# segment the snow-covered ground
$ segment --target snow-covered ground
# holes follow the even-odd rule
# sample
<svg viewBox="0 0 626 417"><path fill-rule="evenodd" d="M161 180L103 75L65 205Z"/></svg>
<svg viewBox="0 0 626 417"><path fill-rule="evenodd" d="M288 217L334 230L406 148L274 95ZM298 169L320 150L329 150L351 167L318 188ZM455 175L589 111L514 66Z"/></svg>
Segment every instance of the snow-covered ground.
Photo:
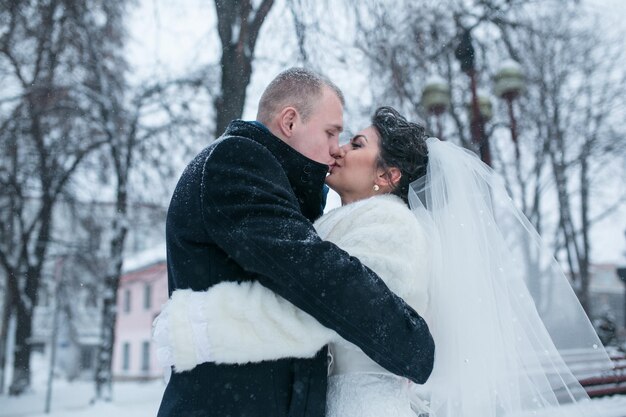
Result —
<svg viewBox="0 0 626 417"><path fill-rule="evenodd" d="M114 384L113 391L113 401L109 403L98 403L94 405L89 405L94 393L94 385L92 381L80 381L68 382L61 378L54 379L50 414L44 414L46 397L47 375L47 356L36 353L32 356L31 365L33 370L32 387L30 392L19 397L9 397L5 395L0 395L0 417L151 417L155 417L166 385L163 380L147 382L119 382ZM590 413L588 417L626 417L626 396L615 396L592 400L600 414ZM532 414L532 417L555 417L551 412ZM558 416L570 416L567 412Z"/></svg>
<svg viewBox="0 0 626 417"><path fill-rule="evenodd" d="M35 352L31 358L32 379L31 390L27 393L18 397L10 397L6 395L0 395L0 416L5 417L116 417L155 417L166 385L163 380L144 382L123 382L115 383L113 387L113 402L90 405L90 401L93 399L95 390L93 381L80 381L68 382L65 378L59 377L54 379L52 387L50 414L44 414L46 400L49 359L46 355ZM11 379L10 371L5 381L6 385ZM9 371L13 368L9 366Z"/></svg>
<svg viewBox="0 0 626 417"><path fill-rule="evenodd" d="M71 383L56 381L53 394L50 414L44 414L45 398L45 389L35 391L17 398L4 396L0 396L0 415L4 417L145 417L155 417L157 412L165 385L162 381L144 383L134 382L117 383L114 387L114 400L110 403L99 403L93 406L88 403L93 395L93 383L84 381ZM626 417L626 396L615 396L592 401L599 407L601 417ZM546 417L551 415L545 413L539 415Z"/></svg>
<svg viewBox="0 0 626 417"><path fill-rule="evenodd" d="M163 381L146 382L148 383L133 382L115 383L114 388L114 397L112 403L99 403L93 406L89 404L94 392L93 382L83 381L70 383L62 381L55 381L53 391L50 414L44 414L46 393L45 388L36 388L32 392L19 397L0 396L0 415L4 417L108 417L152 417L156 416L165 385Z"/></svg>

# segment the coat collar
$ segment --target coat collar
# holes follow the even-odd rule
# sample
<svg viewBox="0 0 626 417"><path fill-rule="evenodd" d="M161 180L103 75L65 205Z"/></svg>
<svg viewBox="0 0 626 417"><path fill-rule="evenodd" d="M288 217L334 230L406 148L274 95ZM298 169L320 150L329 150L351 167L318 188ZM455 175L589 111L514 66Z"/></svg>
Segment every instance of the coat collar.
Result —
<svg viewBox="0 0 626 417"><path fill-rule="evenodd" d="M282 167L299 202L302 213L311 221L317 219L322 213L325 202L325 196L323 192L323 186L328 170L328 166L312 160L301 154L269 131L253 123L240 120L236 120L231 122L225 132L225 136L238 136L251 139L268 149L276 158Z"/></svg>

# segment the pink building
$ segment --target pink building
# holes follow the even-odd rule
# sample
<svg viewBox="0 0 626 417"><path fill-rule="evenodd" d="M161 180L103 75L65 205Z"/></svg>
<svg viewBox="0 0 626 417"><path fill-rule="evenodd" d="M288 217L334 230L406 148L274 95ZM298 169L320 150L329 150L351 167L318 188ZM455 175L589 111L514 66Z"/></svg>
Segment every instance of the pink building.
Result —
<svg viewBox="0 0 626 417"><path fill-rule="evenodd" d="M160 256L158 260L145 261L142 265L135 264L130 268L125 267L125 272L121 279L118 294L117 318L113 362L113 374L115 379L153 379L162 378L163 370L157 362L155 349L151 337L152 322L168 298L167 283L167 272L164 256Z"/></svg>

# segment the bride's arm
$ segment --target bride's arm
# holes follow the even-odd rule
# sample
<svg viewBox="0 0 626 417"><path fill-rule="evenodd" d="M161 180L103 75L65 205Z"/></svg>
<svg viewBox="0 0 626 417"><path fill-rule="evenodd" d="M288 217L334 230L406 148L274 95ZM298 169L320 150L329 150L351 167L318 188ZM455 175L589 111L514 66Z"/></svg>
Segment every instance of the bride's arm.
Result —
<svg viewBox="0 0 626 417"><path fill-rule="evenodd" d="M384 195L365 201L346 218L339 222L325 238L355 257L381 277L390 290L402 298L423 317L428 301L428 287L430 252L429 243L424 229L416 217L399 198L389 195Z"/></svg>
<svg viewBox="0 0 626 417"><path fill-rule="evenodd" d="M257 282L222 282L205 291L176 290L154 323L154 337L159 358L163 365L173 365L178 372L188 370L203 362L238 364L290 357L310 358L334 338L338 338L335 332L321 325L311 316Z"/></svg>

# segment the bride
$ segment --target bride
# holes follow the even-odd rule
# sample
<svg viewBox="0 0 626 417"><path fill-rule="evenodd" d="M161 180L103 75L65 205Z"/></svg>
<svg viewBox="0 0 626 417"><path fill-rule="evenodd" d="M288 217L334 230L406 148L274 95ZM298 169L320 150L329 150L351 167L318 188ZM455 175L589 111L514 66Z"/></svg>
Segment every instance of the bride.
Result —
<svg viewBox="0 0 626 417"><path fill-rule="evenodd" d="M237 364L289 357L312 357L325 345L329 344L327 415L331 417L414 417L419 414L439 417L554 416L597 416L585 392L569 369L563 353L576 350L607 364L609 360L564 275L525 217L515 209L498 176L468 151L427 136L420 125L409 122L391 107L380 107L372 118L372 125L359 132L337 153L326 183L341 196L342 206L324 215L314 225L320 237L334 243L377 273L388 286L428 321L437 346L433 374L425 386L419 386L382 368L355 346L257 282L223 282L203 292L176 290L154 323L154 336L160 361L180 373L204 362ZM559 294L558 303L538 303L546 285Z"/></svg>

